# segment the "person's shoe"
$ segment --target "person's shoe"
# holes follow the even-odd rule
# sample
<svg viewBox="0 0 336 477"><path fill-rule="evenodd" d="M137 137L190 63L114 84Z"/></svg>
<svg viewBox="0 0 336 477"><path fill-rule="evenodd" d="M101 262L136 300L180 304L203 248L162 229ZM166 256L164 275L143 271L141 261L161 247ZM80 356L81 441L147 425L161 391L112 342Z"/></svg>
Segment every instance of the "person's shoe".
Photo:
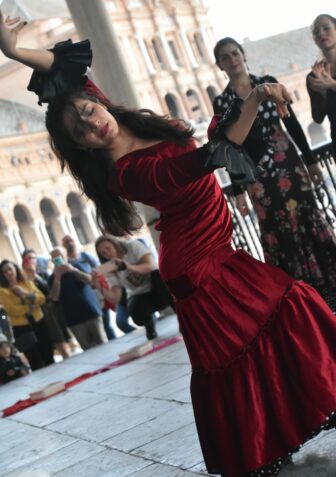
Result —
<svg viewBox="0 0 336 477"><path fill-rule="evenodd" d="M146 336L148 340L152 340L156 338L157 338L158 335L157 334L154 323L153 322L146 325L145 324L146 332Z"/></svg>

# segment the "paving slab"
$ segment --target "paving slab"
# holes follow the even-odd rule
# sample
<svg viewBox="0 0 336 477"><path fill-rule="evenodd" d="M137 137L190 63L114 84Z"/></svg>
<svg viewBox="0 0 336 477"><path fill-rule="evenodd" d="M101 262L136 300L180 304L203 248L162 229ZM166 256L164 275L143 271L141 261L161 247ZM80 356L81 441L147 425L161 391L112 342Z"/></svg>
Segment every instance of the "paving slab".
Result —
<svg viewBox="0 0 336 477"><path fill-rule="evenodd" d="M127 396L139 396L162 385L173 381L183 375L190 375L190 365L158 364L154 364L144 369L139 371L136 376L131 376L125 379L112 383L112 386L108 385L105 387L104 392L108 394L112 393L115 394Z"/></svg>
<svg viewBox="0 0 336 477"><path fill-rule="evenodd" d="M186 471L172 466L160 464L153 464L143 469L139 472L132 473L127 477L195 477L196 474L193 472Z"/></svg>
<svg viewBox="0 0 336 477"><path fill-rule="evenodd" d="M136 455L144 457L160 463L166 463L170 465L184 469L188 469L198 464L203 461L200 446L197 437L197 431L194 422L193 422L177 430L163 436L163 437L136 449L132 452Z"/></svg>
<svg viewBox="0 0 336 477"><path fill-rule="evenodd" d="M117 396L106 396L105 400L92 407L79 412L48 426L48 429L76 437L96 442L102 442L113 436L156 417L169 408L169 402L147 399L149 398L129 398Z"/></svg>
<svg viewBox="0 0 336 477"><path fill-rule="evenodd" d="M51 454L57 450L65 447L75 442L73 438L46 430L32 427L27 425L21 427L19 432L6 433L5 439L1 439L0 454L0 475L6 477L9 472L20 466L29 464L40 458Z"/></svg>
<svg viewBox="0 0 336 477"><path fill-rule="evenodd" d="M18 413L8 418L16 421L40 427L44 427L55 422L65 419L65 418L95 405L104 400L104 396L94 395L96 394L83 392L75 393L66 390L65 392L54 396L34 406L27 409L23 412Z"/></svg>
<svg viewBox="0 0 336 477"><path fill-rule="evenodd" d="M18 468L11 472L6 472L6 477L24 477L27 475L32 476L36 476L39 472L43 472L44 475L55 475L55 473L60 472L69 467L68 465L75 466L81 461L90 459L93 456L100 453L104 450L99 445L82 441L77 441L44 456L36 459L28 464L18 466Z"/></svg>
<svg viewBox="0 0 336 477"><path fill-rule="evenodd" d="M114 437L103 442L104 445L126 452L130 452L136 449L154 441L184 426L189 423L192 423L194 419L193 411L191 405L172 402L170 402L168 411L159 415L153 419L147 421L128 430L114 436Z"/></svg>
<svg viewBox="0 0 336 477"><path fill-rule="evenodd" d="M110 449L103 451L77 463L59 472L51 474L58 477L126 477L138 470L143 469L150 465L150 461L136 457Z"/></svg>
<svg viewBox="0 0 336 477"><path fill-rule="evenodd" d="M153 389L142 394L142 396L147 397L151 397L159 399L174 400L173 396L186 389L190 396L190 383L191 375L190 371L184 375L180 378L178 378Z"/></svg>

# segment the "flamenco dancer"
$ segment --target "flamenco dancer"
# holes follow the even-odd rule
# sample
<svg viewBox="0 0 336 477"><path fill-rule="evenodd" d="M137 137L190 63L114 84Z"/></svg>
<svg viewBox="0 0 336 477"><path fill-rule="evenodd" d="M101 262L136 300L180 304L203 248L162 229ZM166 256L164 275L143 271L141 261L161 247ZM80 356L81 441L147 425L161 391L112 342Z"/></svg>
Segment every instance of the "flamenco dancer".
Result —
<svg viewBox="0 0 336 477"><path fill-rule="evenodd" d="M63 167L67 167L87 196L94 201L102 228L115 235L129 234L141 226L132 201L139 201L157 208L162 215L156 227L161 231L159 263L161 274L174 297L180 326L192 365L191 394L199 437L208 473L229 477L276 476L290 457L303 443L323 429L335 427L336 394L335 363L336 320L330 309L314 289L304 282L295 280L283 271L254 259L242 250L234 250L231 246L232 223L227 204L213 173L211 139L207 145L197 148L190 129L182 122L172 121L148 111L133 111L113 104L96 91L85 91L85 69L91 58L89 43L84 41L76 45L66 42L47 52L18 48L16 44L17 34L24 25L20 21L0 18L0 47L6 55L36 69L29 87L38 93L40 100L49 100L46 122L53 148ZM238 147L245 140L262 101L269 99L277 103L279 116L286 114L290 96L282 84L264 84L254 88L244 101L234 103L222 123L223 144L228 141Z"/></svg>

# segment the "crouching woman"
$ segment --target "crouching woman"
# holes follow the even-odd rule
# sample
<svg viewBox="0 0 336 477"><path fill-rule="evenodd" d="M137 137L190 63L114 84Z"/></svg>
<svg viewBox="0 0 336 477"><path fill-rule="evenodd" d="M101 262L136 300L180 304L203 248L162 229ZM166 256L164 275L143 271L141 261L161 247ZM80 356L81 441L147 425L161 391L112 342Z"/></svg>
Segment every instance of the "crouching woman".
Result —
<svg viewBox="0 0 336 477"><path fill-rule="evenodd" d="M127 295L127 309L134 322L139 326L144 326L146 330L146 335L149 340L154 339L157 335L153 318L153 313L173 304L170 294L160 278L158 268L148 248L139 240L124 241L105 234L98 238L95 243L97 254L103 264L94 271L92 280L95 287L103 296L105 300L117 304L121 301L124 287Z"/></svg>

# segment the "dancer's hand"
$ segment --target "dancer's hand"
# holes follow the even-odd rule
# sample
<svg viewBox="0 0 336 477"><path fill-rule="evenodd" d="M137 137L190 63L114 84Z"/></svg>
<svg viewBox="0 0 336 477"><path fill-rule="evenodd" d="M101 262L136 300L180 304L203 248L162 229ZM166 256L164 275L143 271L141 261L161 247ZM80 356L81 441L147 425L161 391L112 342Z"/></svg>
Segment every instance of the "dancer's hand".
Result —
<svg viewBox="0 0 336 477"><path fill-rule="evenodd" d="M249 211L249 207L246 198L246 194L244 193L236 195L235 197L235 201L236 207L242 216L244 216L248 215Z"/></svg>
<svg viewBox="0 0 336 477"><path fill-rule="evenodd" d="M11 18L9 17L5 18L1 10L0 11L0 48L6 57L16 59L17 49L17 44L18 34L27 23L26 21L21 21L20 17Z"/></svg>
<svg viewBox="0 0 336 477"><path fill-rule="evenodd" d="M292 97L288 91L285 86L279 83L266 83L259 85L254 88L255 93L260 103L268 99L272 101L276 104L278 115L279 113L280 119L289 115L287 105L293 103Z"/></svg>

